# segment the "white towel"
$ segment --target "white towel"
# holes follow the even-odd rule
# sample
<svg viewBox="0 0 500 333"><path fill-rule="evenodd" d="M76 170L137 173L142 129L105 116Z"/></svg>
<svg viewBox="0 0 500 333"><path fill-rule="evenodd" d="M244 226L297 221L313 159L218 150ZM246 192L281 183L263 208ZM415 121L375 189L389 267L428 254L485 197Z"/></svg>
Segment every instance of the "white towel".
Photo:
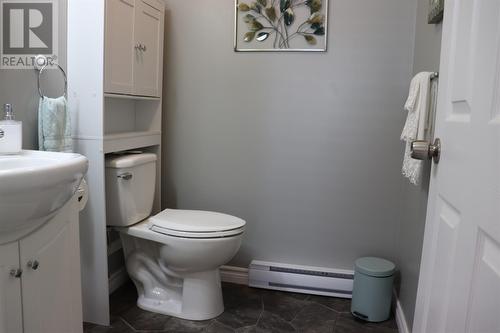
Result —
<svg viewBox="0 0 500 333"><path fill-rule="evenodd" d="M403 162L402 172L404 176L408 178L411 183L416 185L419 184L421 178L423 162L411 158L411 142L415 140L423 140L428 139L431 128L432 119L429 115L430 103L429 104L430 88L430 79L433 72L420 72L411 81L408 98L404 107L408 112L407 119L401 135L401 140L405 141L406 145Z"/></svg>

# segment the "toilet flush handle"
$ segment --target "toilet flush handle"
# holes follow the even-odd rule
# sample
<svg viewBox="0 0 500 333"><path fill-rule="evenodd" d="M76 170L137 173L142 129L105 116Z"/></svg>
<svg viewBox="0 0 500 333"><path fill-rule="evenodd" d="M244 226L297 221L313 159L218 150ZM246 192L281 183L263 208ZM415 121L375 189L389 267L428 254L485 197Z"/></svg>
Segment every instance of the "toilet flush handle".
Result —
<svg viewBox="0 0 500 333"><path fill-rule="evenodd" d="M128 180L132 179L133 176L132 173L127 172L122 174L121 174L116 177L123 179L124 180Z"/></svg>

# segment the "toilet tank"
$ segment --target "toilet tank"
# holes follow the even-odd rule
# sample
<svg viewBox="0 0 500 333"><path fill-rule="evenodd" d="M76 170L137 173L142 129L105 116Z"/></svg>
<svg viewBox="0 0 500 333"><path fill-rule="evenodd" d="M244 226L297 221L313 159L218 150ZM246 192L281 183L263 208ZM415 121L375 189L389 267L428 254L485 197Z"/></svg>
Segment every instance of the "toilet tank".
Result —
<svg viewBox="0 0 500 333"><path fill-rule="evenodd" d="M142 153L138 154L112 155L106 157L105 165L106 191L106 207L107 225L125 227L136 223L150 216L154 200L156 175L156 155L151 153Z"/></svg>

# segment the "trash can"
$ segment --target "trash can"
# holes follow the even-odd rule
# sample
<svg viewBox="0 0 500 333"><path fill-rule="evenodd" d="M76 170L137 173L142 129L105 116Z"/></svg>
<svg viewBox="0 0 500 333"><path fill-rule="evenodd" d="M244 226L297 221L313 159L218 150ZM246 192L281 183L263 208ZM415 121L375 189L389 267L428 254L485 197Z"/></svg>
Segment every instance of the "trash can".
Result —
<svg viewBox="0 0 500 333"><path fill-rule="evenodd" d="M351 308L351 313L356 317L363 320L371 322L380 322L389 319L390 315L392 296L392 289L395 269L395 265L391 262L382 258L370 257L365 257L356 259Z"/></svg>

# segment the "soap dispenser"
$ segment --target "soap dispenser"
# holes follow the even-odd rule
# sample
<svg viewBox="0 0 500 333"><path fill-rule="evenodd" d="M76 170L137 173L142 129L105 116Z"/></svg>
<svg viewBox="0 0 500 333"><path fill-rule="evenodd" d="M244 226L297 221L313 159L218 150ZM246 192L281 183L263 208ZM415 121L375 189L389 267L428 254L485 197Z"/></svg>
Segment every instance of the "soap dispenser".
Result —
<svg viewBox="0 0 500 333"><path fill-rule="evenodd" d="M0 154L17 154L21 152L22 148L22 122L14 120L13 108L11 104L4 104L4 120L0 120Z"/></svg>

